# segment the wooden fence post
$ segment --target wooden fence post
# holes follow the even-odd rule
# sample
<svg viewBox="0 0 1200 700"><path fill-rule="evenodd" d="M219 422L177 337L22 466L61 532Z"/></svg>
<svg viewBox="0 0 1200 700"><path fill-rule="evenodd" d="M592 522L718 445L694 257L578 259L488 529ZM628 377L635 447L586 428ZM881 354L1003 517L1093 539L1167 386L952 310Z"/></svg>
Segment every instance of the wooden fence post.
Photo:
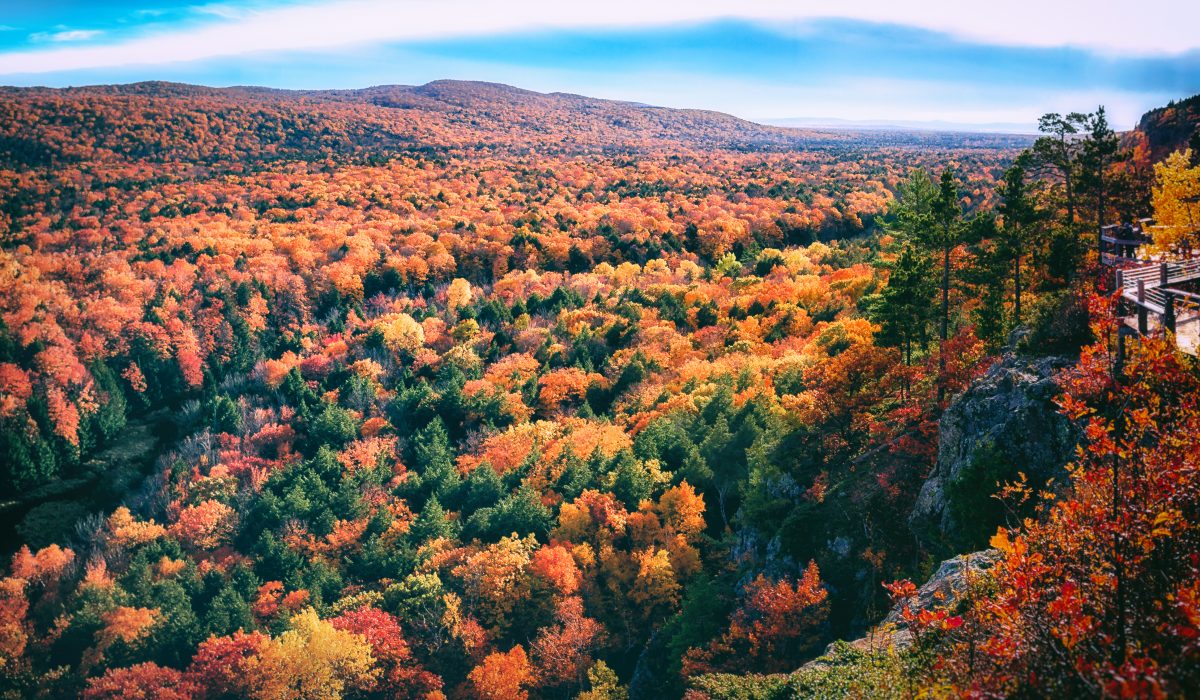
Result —
<svg viewBox="0 0 1200 700"><path fill-rule="evenodd" d="M1138 332L1144 336L1148 333L1148 314L1145 305L1145 284L1144 280L1138 280L1137 285L1137 314Z"/></svg>
<svg viewBox="0 0 1200 700"><path fill-rule="evenodd" d="M1170 290L1164 290L1165 299L1164 320L1164 325L1173 335L1176 331L1175 304L1174 295Z"/></svg>

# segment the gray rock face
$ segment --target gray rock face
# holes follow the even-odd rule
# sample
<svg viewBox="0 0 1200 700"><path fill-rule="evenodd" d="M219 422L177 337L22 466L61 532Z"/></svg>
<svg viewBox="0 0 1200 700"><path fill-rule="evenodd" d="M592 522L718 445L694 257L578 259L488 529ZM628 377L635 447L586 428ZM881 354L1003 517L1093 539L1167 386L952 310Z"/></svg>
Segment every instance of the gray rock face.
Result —
<svg viewBox="0 0 1200 700"><path fill-rule="evenodd" d="M940 608L953 609L956 603L964 597L972 581L979 581L1001 558L999 550L991 549L962 555L943 561L927 582L918 589L917 594L906 603L913 610L935 610ZM900 606L894 606L877 629L885 631L891 635L891 643L899 650L911 644L912 636L902 615Z"/></svg>
<svg viewBox="0 0 1200 700"><path fill-rule="evenodd" d="M866 636L849 642L835 642L829 645L822 656L807 663L803 668L813 668L828 664L838 644L847 644L853 648L865 651L878 651L890 649L901 651L912 645L913 635L902 615L902 606L907 606L914 611L945 609L953 611L960 600L964 598L972 584L980 582L1002 557L995 548L961 555L942 561L933 575L917 591L916 595L893 607L884 620L870 630Z"/></svg>
<svg viewBox="0 0 1200 700"><path fill-rule="evenodd" d="M1072 457L1078 438L1077 428L1057 411L1054 399L1061 391L1052 377L1071 362L1063 358L1027 359L1008 354L951 403L939 421L939 449L935 469L923 486L908 522L916 535L934 551L956 551L980 545L980 533L995 531L1001 505L989 496L997 491L996 482L1015 480L1019 471L1026 474L1031 485L1039 488L1050 478L1065 484L1064 466Z"/></svg>

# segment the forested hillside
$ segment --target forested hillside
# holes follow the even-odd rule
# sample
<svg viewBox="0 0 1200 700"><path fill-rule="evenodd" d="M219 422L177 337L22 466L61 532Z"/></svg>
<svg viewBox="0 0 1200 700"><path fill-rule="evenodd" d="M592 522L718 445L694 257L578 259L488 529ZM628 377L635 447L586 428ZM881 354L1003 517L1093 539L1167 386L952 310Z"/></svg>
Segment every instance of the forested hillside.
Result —
<svg viewBox="0 0 1200 700"><path fill-rule="evenodd" d="M1200 94L1189 98L1173 102L1167 106L1147 112L1139 121L1137 128L1131 135L1138 138L1143 137L1151 150L1153 156L1157 159L1161 159L1176 150L1189 149L1195 153L1200 151Z"/></svg>
<svg viewBox="0 0 1200 700"><path fill-rule="evenodd" d="M717 697L914 693L918 687L986 694L1178 693L1194 685L1196 616L1196 366L1164 340L1133 345L1119 384L1106 371L1114 328L1094 263L1095 226L1173 205L1187 193L1158 186L1148 148L1122 148L1100 112L1043 118L1044 137L799 131L754 125L728 116L442 81L424 86L313 92L159 84L0 92L0 441L5 567L0 584L0 691L5 697L172 698L420 697L536 698ZM1058 485L1031 483L1009 444L972 439L968 463L941 489L938 505L964 525L929 533L910 524L927 479L939 468L939 419L997 361L1026 361L1055 354L1055 402L1080 429L1083 448ZM911 612L919 643L900 651L846 653L836 662L787 677L832 641L862 635L947 555L990 543L1004 555L967 609ZM1128 535L1115 553L1100 542L1116 530ZM1178 157L1165 176L1194 177Z"/></svg>

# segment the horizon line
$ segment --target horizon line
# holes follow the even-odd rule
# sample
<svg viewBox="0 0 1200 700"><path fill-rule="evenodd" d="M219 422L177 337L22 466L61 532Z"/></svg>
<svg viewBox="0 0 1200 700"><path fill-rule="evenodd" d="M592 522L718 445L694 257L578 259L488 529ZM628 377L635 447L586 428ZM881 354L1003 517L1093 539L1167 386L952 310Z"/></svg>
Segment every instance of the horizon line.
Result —
<svg viewBox="0 0 1200 700"><path fill-rule="evenodd" d="M654 109L702 112L719 114L760 126L790 130L823 129L839 131L908 132L991 134L1006 136L1037 136L1036 117L1028 122L980 122L933 119L925 120L881 117L860 119L831 116L784 116L755 119L711 108L671 106L630 99L598 97L579 92L558 90L541 91L496 81L456 78L439 78L420 83L381 83L358 87L293 88L259 84L211 84L162 79L138 80L124 82L92 83L65 86L0 84L0 91L64 91L148 85L160 85L221 90L259 90L298 94L353 93L383 88L421 88L439 83L472 84L500 87L543 96L571 96ZM1127 128L1116 129L1119 133L1136 129L1136 124Z"/></svg>

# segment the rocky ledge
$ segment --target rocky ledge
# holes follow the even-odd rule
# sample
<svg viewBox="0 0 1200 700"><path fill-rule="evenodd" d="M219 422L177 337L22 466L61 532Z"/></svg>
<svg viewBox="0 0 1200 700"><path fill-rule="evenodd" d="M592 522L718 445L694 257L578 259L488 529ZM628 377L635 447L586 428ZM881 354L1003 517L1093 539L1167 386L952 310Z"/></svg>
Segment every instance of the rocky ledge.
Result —
<svg viewBox="0 0 1200 700"><path fill-rule="evenodd" d="M932 551L946 553L979 547L1005 516L1002 504L990 497L998 490L996 484L1016 480L1023 471L1032 486L1041 487L1051 478L1062 484L1066 481L1064 466L1072 458L1079 431L1058 412L1054 399L1062 392L1054 379L1061 369L1072 364L1069 359L1053 357L1031 359L1009 354L1003 358L951 403L939 421L939 448L935 468L923 486L909 520L912 530Z"/></svg>

